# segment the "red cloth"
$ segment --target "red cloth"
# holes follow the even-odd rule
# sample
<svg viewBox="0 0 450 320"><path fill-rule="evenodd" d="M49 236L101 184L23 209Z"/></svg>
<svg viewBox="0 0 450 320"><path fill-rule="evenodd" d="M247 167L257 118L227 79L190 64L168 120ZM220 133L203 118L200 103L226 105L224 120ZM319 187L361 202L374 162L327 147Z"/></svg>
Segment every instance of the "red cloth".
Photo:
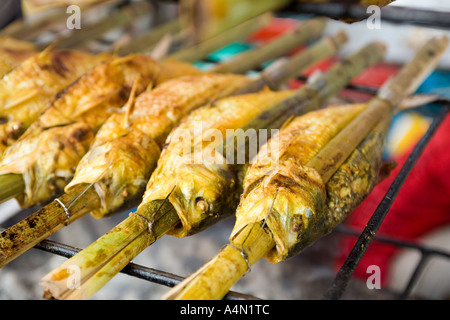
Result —
<svg viewBox="0 0 450 320"><path fill-rule="evenodd" d="M262 28L255 32L246 39L246 42L254 43L258 43L260 45L270 42L282 35L288 32L295 30L301 23L299 20L287 18L274 18L268 25Z"/></svg>
<svg viewBox="0 0 450 320"><path fill-rule="evenodd" d="M450 223L450 116L447 116L432 138L415 165L398 194L390 210L387 214L377 234L408 240L414 240L437 228ZM359 230L363 229L397 175L410 152L396 160L398 165L388 178L378 185L366 199L347 219L344 223L348 226ZM372 241L354 273L355 276L367 280L367 266L376 265L380 267L382 284L386 285L388 273L389 264L398 247L375 241ZM356 237L344 236L340 247L342 251L337 261L337 268L341 266L356 241Z"/></svg>

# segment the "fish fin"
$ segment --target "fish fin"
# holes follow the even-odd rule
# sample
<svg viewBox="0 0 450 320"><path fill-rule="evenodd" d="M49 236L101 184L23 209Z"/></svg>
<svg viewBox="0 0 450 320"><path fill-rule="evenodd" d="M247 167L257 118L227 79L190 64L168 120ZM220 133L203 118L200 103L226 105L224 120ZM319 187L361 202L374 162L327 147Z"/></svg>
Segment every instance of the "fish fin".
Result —
<svg viewBox="0 0 450 320"><path fill-rule="evenodd" d="M132 111L134 104L136 96L136 92L137 88L140 78L139 74L135 80L132 87L129 98L127 102L124 107L125 111L123 126L123 128L127 128L129 125L129 117Z"/></svg>
<svg viewBox="0 0 450 320"><path fill-rule="evenodd" d="M58 40L56 40L51 43L38 54L38 59L44 59L49 56L52 51L54 50L58 43Z"/></svg>
<svg viewBox="0 0 450 320"><path fill-rule="evenodd" d="M91 99L88 103L84 104L80 107L76 109L72 115L73 118L77 117L86 112L94 108L103 103L115 95L119 92L119 89L118 89L105 95L101 95L96 97L96 98Z"/></svg>
<svg viewBox="0 0 450 320"><path fill-rule="evenodd" d="M156 45L153 49L149 55L157 60L161 60L165 58L168 54L173 43L173 36L170 34L166 34Z"/></svg>
<svg viewBox="0 0 450 320"><path fill-rule="evenodd" d="M7 99L7 101L3 104L2 109L6 109L5 110L13 108L25 102L30 100L38 95L40 91L39 89L27 89L20 91L15 94L13 99Z"/></svg>
<svg viewBox="0 0 450 320"><path fill-rule="evenodd" d="M128 34L126 34L122 36L113 43L111 51L113 55L119 55L120 50L126 46L131 39L131 36Z"/></svg>
<svg viewBox="0 0 450 320"><path fill-rule="evenodd" d="M112 162L109 163L109 164L101 174L92 182L87 185L82 192L81 192L67 204L67 210L69 210L72 206L83 194L87 192L87 190L93 186L95 187L95 185L98 181L104 177L109 170L112 164Z"/></svg>
<svg viewBox="0 0 450 320"><path fill-rule="evenodd" d="M132 55L126 55L128 56L119 57L115 57L109 62L113 65L116 65L128 62L129 61L134 59L134 56Z"/></svg>
<svg viewBox="0 0 450 320"><path fill-rule="evenodd" d="M397 166L398 165L396 161L392 160L388 161L383 161L380 167L376 183L376 185L380 184L383 181L390 176L391 173Z"/></svg>

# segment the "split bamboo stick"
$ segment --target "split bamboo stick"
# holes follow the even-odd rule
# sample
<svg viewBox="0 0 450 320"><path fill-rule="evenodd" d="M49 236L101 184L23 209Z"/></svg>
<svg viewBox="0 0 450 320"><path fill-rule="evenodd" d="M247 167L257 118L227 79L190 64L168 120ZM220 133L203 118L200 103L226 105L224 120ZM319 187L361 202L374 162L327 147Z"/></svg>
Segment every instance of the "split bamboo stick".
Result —
<svg viewBox="0 0 450 320"><path fill-rule="evenodd" d="M22 40L35 41L37 37L48 30L61 28L61 26L65 26L68 17L67 10L67 6L63 6L41 12L35 15L31 14L21 19L14 21L0 31L0 36L7 36ZM99 3L92 5L80 5L81 10L83 10L84 16L89 18L93 17L97 10L112 10L118 3L118 1L108 1L110 2Z"/></svg>
<svg viewBox="0 0 450 320"><path fill-rule="evenodd" d="M48 210L51 208L45 207L9 228L5 229L1 234L2 239L8 239L8 241L2 241L1 252L2 257L8 256L10 260L17 258L21 253L26 251L49 236L78 218L88 213L90 205L94 203L100 204L97 194L90 192L85 192L86 188L81 185L74 189L69 193L62 195L54 205L59 206L59 210ZM33 233L27 232L31 228ZM64 214L59 214L61 209ZM80 198L84 201L76 201Z"/></svg>
<svg viewBox="0 0 450 320"><path fill-rule="evenodd" d="M244 73L246 70L258 68L263 63L290 52L296 48L318 38L324 31L326 24L326 20L322 18L318 18L316 19L312 19L302 23L294 30L288 33L284 36L274 40L269 43L262 48L258 48L244 52L240 55L245 57L244 59L240 60L240 57L232 58L224 62L215 65L210 71L215 72ZM283 42L289 46L281 46L279 42ZM238 60L239 60L244 63L242 67ZM291 39L287 41L286 39Z"/></svg>
<svg viewBox="0 0 450 320"><path fill-rule="evenodd" d="M384 120L390 120L397 105L406 95L416 90L421 81L435 68L448 44L448 38L434 38L425 44L411 61L403 67L399 74L380 91L379 95L370 102L368 107L323 148L324 152L319 152L306 166L316 170L321 176L325 185L332 176L364 138ZM256 224L250 223L234 239L230 239L230 244L205 265L167 293L163 299L221 299L228 291L249 269L256 261L262 258L275 246L275 242L264 221ZM355 131L356 126L363 129ZM225 267L229 272L223 273Z"/></svg>
<svg viewBox="0 0 450 320"><path fill-rule="evenodd" d="M0 185L2 185L1 191L0 194L1 199L5 199L2 201L6 201L14 197L24 191L25 185L21 174L8 174L6 175L1 175L0 178Z"/></svg>
<svg viewBox="0 0 450 320"><path fill-rule="evenodd" d="M106 17L99 21L83 27L78 30L73 30L66 36L59 37L56 44L56 48L63 48L78 49L88 42L99 38L107 32L130 24L137 19L151 13L152 8L148 3L142 2L136 2L114 11ZM43 44L41 48L45 47L49 44Z"/></svg>
<svg viewBox="0 0 450 320"><path fill-rule="evenodd" d="M237 25L256 16L279 9L285 6L291 0L260 0L256 3L251 0L212 1L202 0L182 0L180 3L180 13L183 29L189 32L189 36L194 43L202 42L214 35Z"/></svg>
<svg viewBox="0 0 450 320"><path fill-rule="evenodd" d="M140 53L151 52L152 50L162 38L168 34L178 34L180 31L180 23L178 19L176 19L171 21L164 23L153 28L148 32L129 41L120 45L120 47L116 49L116 53L120 55L125 55L133 53Z"/></svg>
<svg viewBox="0 0 450 320"><path fill-rule="evenodd" d="M168 58L181 61L192 62L200 60L209 54L237 40L244 39L252 33L268 24L274 17L270 14L263 14L240 24L232 28L226 30L211 38L197 44L183 48L174 53L170 54Z"/></svg>
<svg viewBox="0 0 450 320"><path fill-rule="evenodd" d="M348 126L337 135L328 146L322 149L319 153L308 165L315 168L321 175L327 181L337 169L362 140L383 117L391 115L404 98L415 92L418 87L438 65L442 56L448 45L448 38L444 36L440 37L435 37L430 40L419 50L411 61L397 74L395 78L388 82L380 91L377 98L371 100L366 109Z"/></svg>

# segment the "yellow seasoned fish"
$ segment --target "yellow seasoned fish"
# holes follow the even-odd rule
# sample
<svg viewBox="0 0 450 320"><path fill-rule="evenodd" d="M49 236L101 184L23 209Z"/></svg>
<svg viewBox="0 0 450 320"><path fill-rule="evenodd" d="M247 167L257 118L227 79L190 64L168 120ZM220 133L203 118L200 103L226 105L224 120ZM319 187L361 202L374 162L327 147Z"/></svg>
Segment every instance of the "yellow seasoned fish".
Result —
<svg viewBox="0 0 450 320"><path fill-rule="evenodd" d="M268 259L273 262L279 262L294 254L309 244L320 235L323 229L328 230L330 226L324 227L323 223L327 216L327 186L323 183L320 175L313 169L306 166L307 162L313 158L334 136L364 109L365 105L330 107L301 116L296 118L268 142L258 154L253 164L247 171L244 182L244 190L236 214L236 223L233 229L230 239L234 238L247 225L261 221L265 221L276 244L275 248L268 254ZM276 142L279 147L279 152L274 155L269 145Z"/></svg>
<svg viewBox="0 0 450 320"><path fill-rule="evenodd" d="M179 63L160 63L148 56L140 55L131 55L124 57L114 57L105 62L100 64L82 76L58 94L56 99L46 108L39 117L19 139L15 144L8 148L0 162L0 174L6 174L11 173L22 174L25 184L24 196L19 199L22 206L26 207L47 201L62 191L67 184L73 177L75 169L81 158L88 150L100 126L112 115L118 112L126 103L132 91L132 95L142 93L148 88L167 80L172 76L177 77L179 71L175 68L183 66ZM198 74L199 70L190 66L193 72ZM186 73L190 70L186 67L181 69Z"/></svg>
<svg viewBox="0 0 450 320"><path fill-rule="evenodd" d="M167 147L163 150L156 169L149 180L140 208L152 206L153 202L158 203L167 198L170 203L175 209L182 223L176 228L170 231L170 234L180 237L199 231L212 223L229 216L235 209L239 200L239 172L240 164L228 162L223 153L214 151L216 147L221 145L229 134L244 127L256 117L277 103L293 95L293 91L287 90L277 92L266 90L261 92L224 98L213 105L200 108L194 111L179 124L171 133L166 142ZM155 213L150 210L142 210L141 212Z"/></svg>
<svg viewBox="0 0 450 320"><path fill-rule="evenodd" d="M20 136L37 118L40 112L54 99L58 92L70 84L83 74L105 59L108 55L104 54L96 55L91 55L83 52L63 50L53 51L49 48L38 54L26 60L17 67L3 77L0 81L0 145L3 150L17 140Z"/></svg>
<svg viewBox="0 0 450 320"><path fill-rule="evenodd" d="M92 212L95 217L102 217L118 208L126 201L142 194L160 155L161 149L167 136L181 118L193 110L219 98L230 94L250 81L246 76L227 74L203 74L205 75L186 76L163 83L151 91L145 92L137 97L135 103L125 112L112 115L100 129L90 150L81 160L76 170L74 178L66 188L66 192L76 185L84 183L90 184L94 182L94 187L101 199L103 205Z"/></svg>
<svg viewBox="0 0 450 320"><path fill-rule="evenodd" d="M2 77L16 67L21 63L27 59L37 54L37 50L33 44L29 42L17 40L9 37L0 38L0 78Z"/></svg>

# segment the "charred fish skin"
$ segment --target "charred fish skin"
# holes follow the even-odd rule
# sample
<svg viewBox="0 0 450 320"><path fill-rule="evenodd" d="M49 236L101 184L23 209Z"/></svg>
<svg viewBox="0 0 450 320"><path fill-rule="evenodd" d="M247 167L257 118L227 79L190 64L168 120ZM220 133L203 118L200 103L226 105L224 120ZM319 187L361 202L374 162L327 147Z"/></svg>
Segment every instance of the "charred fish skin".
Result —
<svg viewBox="0 0 450 320"><path fill-rule="evenodd" d="M160 64L151 57L137 54L121 57L111 57L80 77L75 81L58 93L54 100L40 113L39 117L32 127L46 130L53 127L66 125L75 121L83 121L96 130L114 113L119 111L129 98L133 86L136 82L136 94L140 94L150 86L157 84L158 76L161 71Z"/></svg>
<svg viewBox="0 0 450 320"><path fill-rule="evenodd" d="M265 223L271 232L276 245L267 255L268 260L275 263L283 260L293 255L299 248L313 239L317 233L317 227L323 219L326 211L327 189L318 172L306 166L307 162L330 140L347 124L364 109L364 105L330 107L318 111L314 111L294 119L266 144L258 154L254 162L247 171L244 182L244 190L238 207L236 211L236 223L231 234L230 242L246 225L260 221ZM275 142L279 145L279 151L275 153L271 152L270 144Z"/></svg>
<svg viewBox="0 0 450 320"><path fill-rule="evenodd" d="M66 191L75 185L82 183L94 183L95 189L102 200L102 207L92 212L93 217L100 218L113 212L129 199L142 196L151 173L155 168L165 140L171 131L183 117L195 109L207 104L223 96L227 96L250 81L246 76L229 74L205 74L201 75L186 76L163 83L152 91L146 92L137 97L131 112L123 114L116 114L110 117L99 131L90 151L82 158L71 183L66 187Z"/></svg>
<svg viewBox="0 0 450 320"><path fill-rule="evenodd" d="M152 212L143 208L151 206L153 202L163 201L167 196L167 201L174 207L182 223L168 233L178 237L183 237L200 231L212 224L231 215L237 205L239 198L236 188L240 187L239 178L239 164L228 162L224 155L215 148L222 144L226 138L229 130L237 130L243 127L255 117L271 106L292 95L293 91L286 90L275 92L268 90L261 92L223 98L212 105L199 108L182 120L169 136L156 168L150 179L140 207L140 212ZM201 128L202 132L195 134Z"/></svg>
<svg viewBox="0 0 450 320"><path fill-rule="evenodd" d="M14 173L22 174L25 184L24 194L17 198L22 207L27 207L45 202L61 193L74 175L75 169L83 155L88 151L98 129L109 116L120 109L126 102L129 97L132 87L136 83L135 91L139 94L156 81L160 69L158 64L154 59L141 55L131 55L126 57L112 58L98 65L60 92L39 117L12 146L8 148L0 162L0 174Z"/></svg>
<svg viewBox="0 0 450 320"><path fill-rule="evenodd" d="M76 51L64 50L50 51L50 49L42 52L26 60L8 73L0 80L0 116L2 120L0 127L0 141L3 150L15 142L26 129L35 121L39 114L56 95L60 91L99 63L107 58L109 54L92 55L85 53Z"/></svg>

